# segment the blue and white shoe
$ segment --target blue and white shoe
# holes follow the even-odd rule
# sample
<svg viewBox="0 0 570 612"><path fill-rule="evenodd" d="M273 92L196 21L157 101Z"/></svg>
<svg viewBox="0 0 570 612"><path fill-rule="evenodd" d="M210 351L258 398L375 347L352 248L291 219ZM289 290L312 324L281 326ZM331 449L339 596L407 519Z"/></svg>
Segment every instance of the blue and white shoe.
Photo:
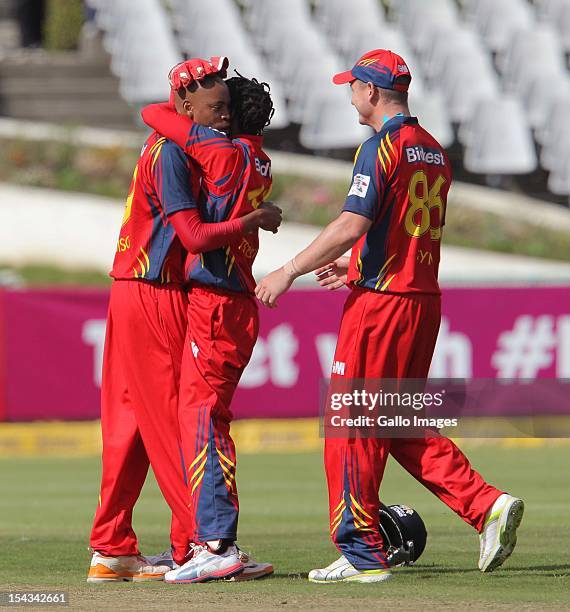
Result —
<svg viewBox="0 0 570 612"><path fill-rule="evenodd" d="M230 578L239 574L244 571L244 565L239 558L239 551L235 545L231 545L222 553L218 554L211 552L207 546L195 546L193 555L191 559L183 565L166 573L164 577L164 581L171 584L180 583L197 583Z"/></svg>

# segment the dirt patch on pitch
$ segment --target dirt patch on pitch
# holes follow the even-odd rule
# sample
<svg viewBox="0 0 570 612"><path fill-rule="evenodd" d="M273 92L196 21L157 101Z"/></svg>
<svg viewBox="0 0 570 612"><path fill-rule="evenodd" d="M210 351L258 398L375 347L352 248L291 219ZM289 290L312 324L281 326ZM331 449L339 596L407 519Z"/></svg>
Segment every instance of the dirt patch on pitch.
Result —
<svg viewBox="0 0 570 612"><path fill-rule="evenodd" d="M401 612L423 611L427 608L446 611L461 608L472 612L509 611L513 609L513 605L494 603L476 603L452 601L446 602L427 599L409 600L388 599L382 596L381 587L366 585L367 597L359 597L357 590L363 585L352 585L355 589L354 597L336 596L334 590L338 585L321 585L313 587L321 592L304 595L296 594L292 596L265 593L237 592L205 592L209 585L141 585L125 583L113 585L91 585L83 587L67 587L63 588L69 595L69 605L64 608L70 610L89 610L93 612L104 609L120 611L160 610L179 611L192 609L244 611L259 610L268 612L290 610L330 610L349 609L353 611L368 611L378 609L397 609ZM37 586L14 585L1 587L1 591L39 591ZM538 609L536 604L516 603L517 610L529 611ZM540 604L540 610L559 610L561 606ZM370 597L370 589L378 589L378 601ZM55 593L58 588L46 587Z"/></svg>

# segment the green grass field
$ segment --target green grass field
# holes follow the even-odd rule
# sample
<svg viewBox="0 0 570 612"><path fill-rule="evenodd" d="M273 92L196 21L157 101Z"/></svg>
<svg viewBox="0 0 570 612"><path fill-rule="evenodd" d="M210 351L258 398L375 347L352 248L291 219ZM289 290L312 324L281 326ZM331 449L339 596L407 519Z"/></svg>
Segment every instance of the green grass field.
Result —
<svg viewBox="0 0 570 612"><path fill-rule="evenodd" d="M570 483L568 446L510 449L488 446L471 450L472 463L493 483L525 498L527 506L515 553L503 568L486 576L477 571L478 539L474 532L391 461L382 490L386 503L402 502L417 507L427 524L429 535L427 550L416 567L399 569L391 583L367 585L346 584L312 585L306 581L306 572L334 560L336 552L328 539L324 479L321 458L318 454L290 455L246 455L239 458L238 482L241 496L240 545L261 560L272 560L277 571L274 577L257 582L192 585L136 584L86 585L85 578L90 556L87 547L91 519L98 493L99 463L97 459L17 459L0 461L0 590L32 588L66 589L70 594L72 609L165 610L190 608L240 610L303 610L378 609L396 605L399 610L435 609L570 609ZM154 554L168 546L169 514L153 480L149 480L136 510L135 522L143 553Z"/></svg>

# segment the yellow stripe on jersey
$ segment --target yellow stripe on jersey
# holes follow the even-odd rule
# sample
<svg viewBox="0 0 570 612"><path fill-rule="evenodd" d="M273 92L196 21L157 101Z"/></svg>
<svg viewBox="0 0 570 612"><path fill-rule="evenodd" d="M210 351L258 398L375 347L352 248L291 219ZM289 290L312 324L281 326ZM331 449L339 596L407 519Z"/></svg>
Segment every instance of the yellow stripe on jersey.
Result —
<svg viewBox="0 0 570 612"><path fill-rule="evenodd" d="M359 273L359 279L355 281L356 284L363 280L363 265L361 257L361 252L359 249L357 252L356 265L357 263L357 269Z"/></svg>
<svg viewBox="0 0 570 612"><path fill-rule="evenodd" d="M386 172L386 166L384 161L382 155L380 147L378 149L378 157L381 163L381 164L385 174Z"/></svg>
<svg viewBox="0 0 570 612"><path fill-rule="evenodd" d="M392 160L387 150L383 138L380 143L381 149L388 161L391 168L392 162Z"/></svg>
<svg viewBox="0 0 570 612"><path fill-rule="evenodd" d="M149 155L150 155L154 156L152 158L151 169L153 169L160 154L162 147L164 144L166 140L165 138L161 138L154 144L149 153Z"/></svg>
<svg viewBox="0 0 570 612"><path fill-rule="evenodd" d="M122 220L121 226L125 225L129 219L131 215L132 206L136 184L137 177L138 173L138 163L133 171L132 182L132 187L127 197L124 213Z"/></svg>
<svg viewBox="0 0 570 612"><path fill-rule="evenodd" d="M231 272L233 268L235 261L235 256L232 256L228 270L227 275L228 273L228 277L230 277Z"/></svg>
<svg viewBox="0 0 570 612"><path fill-rule="evenodd" d="M161 137L150 147L149 152L149 156L152 156L158 147L163 144L166 140L166 138L165 137Z"/></svg>
<svg viewBox="0 0 570 612"><path fill-rule="evenodd" d="M396 256L396 254L394 254L388 259L379 271L377 278L377 282L375 288L377 291L385 276L387 269L389 265Z"/></svg>
<svg viewBox="0 0 570 612"><path fill-rule="evenodd" d="M396 274L392 275L380 289L380 291L384 291L387 290L390 284L393 280L395 278Z"/></svg>
<svg viewBox="0 0 570 612"><path fill-rule="evenodd" d="M396 158L396 152L392 143L390 137L389 133L387 133L385 138L391 151L394 155Z"/></svg>
<svg viewBox="0 0 570 612"><path fill-rule="evenodd" d="M157 148L156 152L153 157L151 167L151 169L154 169L154 167L160 154L161 150L162 147L164 143L161 143L159 147Z"/></svg>
<svg viewBox="0 0 570 612"><path fill-rule="evenodd" d="M356 162L360 153L362 146L362 144L360 144L357 149L354 157L353 164L356 164Z"/></svg>
<svg viewBox="0 0 570 612"><path fill-rule="evenodd" d="M146 252L142 246L141 245L140 249L146 261L147 267L147 272L150 271L150 261L148 256Z"/></svg>
<svg viewBox="0 0 570 612"><path fill-rule="evenodd" d="M144 278L147 272L146 268L145 268L144 264L138 256L137 255L137 260L139 263L141 267L141 272L140 277L143 278Z"/></svg>

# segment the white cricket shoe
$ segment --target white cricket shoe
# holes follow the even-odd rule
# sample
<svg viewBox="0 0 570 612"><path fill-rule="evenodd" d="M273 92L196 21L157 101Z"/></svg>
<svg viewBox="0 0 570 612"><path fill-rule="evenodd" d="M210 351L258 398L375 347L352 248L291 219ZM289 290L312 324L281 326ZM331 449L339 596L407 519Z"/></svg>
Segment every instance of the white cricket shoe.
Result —
<svg viewBox="0 0 570 612"><path fill-rule="evenodd" d="M368 583L385 581L390 579L392 575L389 569L359 570L354 567L344 556L342 556L325 568L311 570L308 575L309 582L321 584L340 582L351 582Z"/></svg>
<svg viewBox="0 0 570 612"><path fill-rule="evenodd" d="M240 560L244 566L243 572L234 576L229 579L231 581L243 581L259 579L273 574L274 570L273 565L269 563L259 563L249 556L249 554L237 547Z"/></svg>
<svg viewBox="0 0 570 612"><path fill-rule="evenodd" d="M487 513L483 529L480 535L480 556L478 566L482 572L490 572L501 566L512 553L517 541L516 531L521 523L524 511L524 502L520 499L511 496L507 494L502 494Z"/></svg>
<svg viewBox="0 0 570 612"><path fill-rule="evenodd" d="M97 552L94 552L92 557L87 579L88 583L131 581L158 581L163 580L165 574L169 571L170 567L163 565L152 565L144 556L140 555L109 557L104 556Z"/></svg>
<svg viewBox="0 0 570 612"><path fill-rule="evenodd" d="M165 582L170 583L189 583L206 582L212 580L229 578L243 572L244 566L240 560L238 551L236 545L232 545L227 548L225 552L218 554L211 552L207 546L195 546L193 555L191 559L183 565L166 573L164 577Z"/></svg>
<svg viewBox="0 0 570 612"><path fill-rule="evenodd" d="M145 556L150 565L159 566L157 565L168 566L170 570L176 569L180 566L174 561L171 549L157 555Z"/></svg>

